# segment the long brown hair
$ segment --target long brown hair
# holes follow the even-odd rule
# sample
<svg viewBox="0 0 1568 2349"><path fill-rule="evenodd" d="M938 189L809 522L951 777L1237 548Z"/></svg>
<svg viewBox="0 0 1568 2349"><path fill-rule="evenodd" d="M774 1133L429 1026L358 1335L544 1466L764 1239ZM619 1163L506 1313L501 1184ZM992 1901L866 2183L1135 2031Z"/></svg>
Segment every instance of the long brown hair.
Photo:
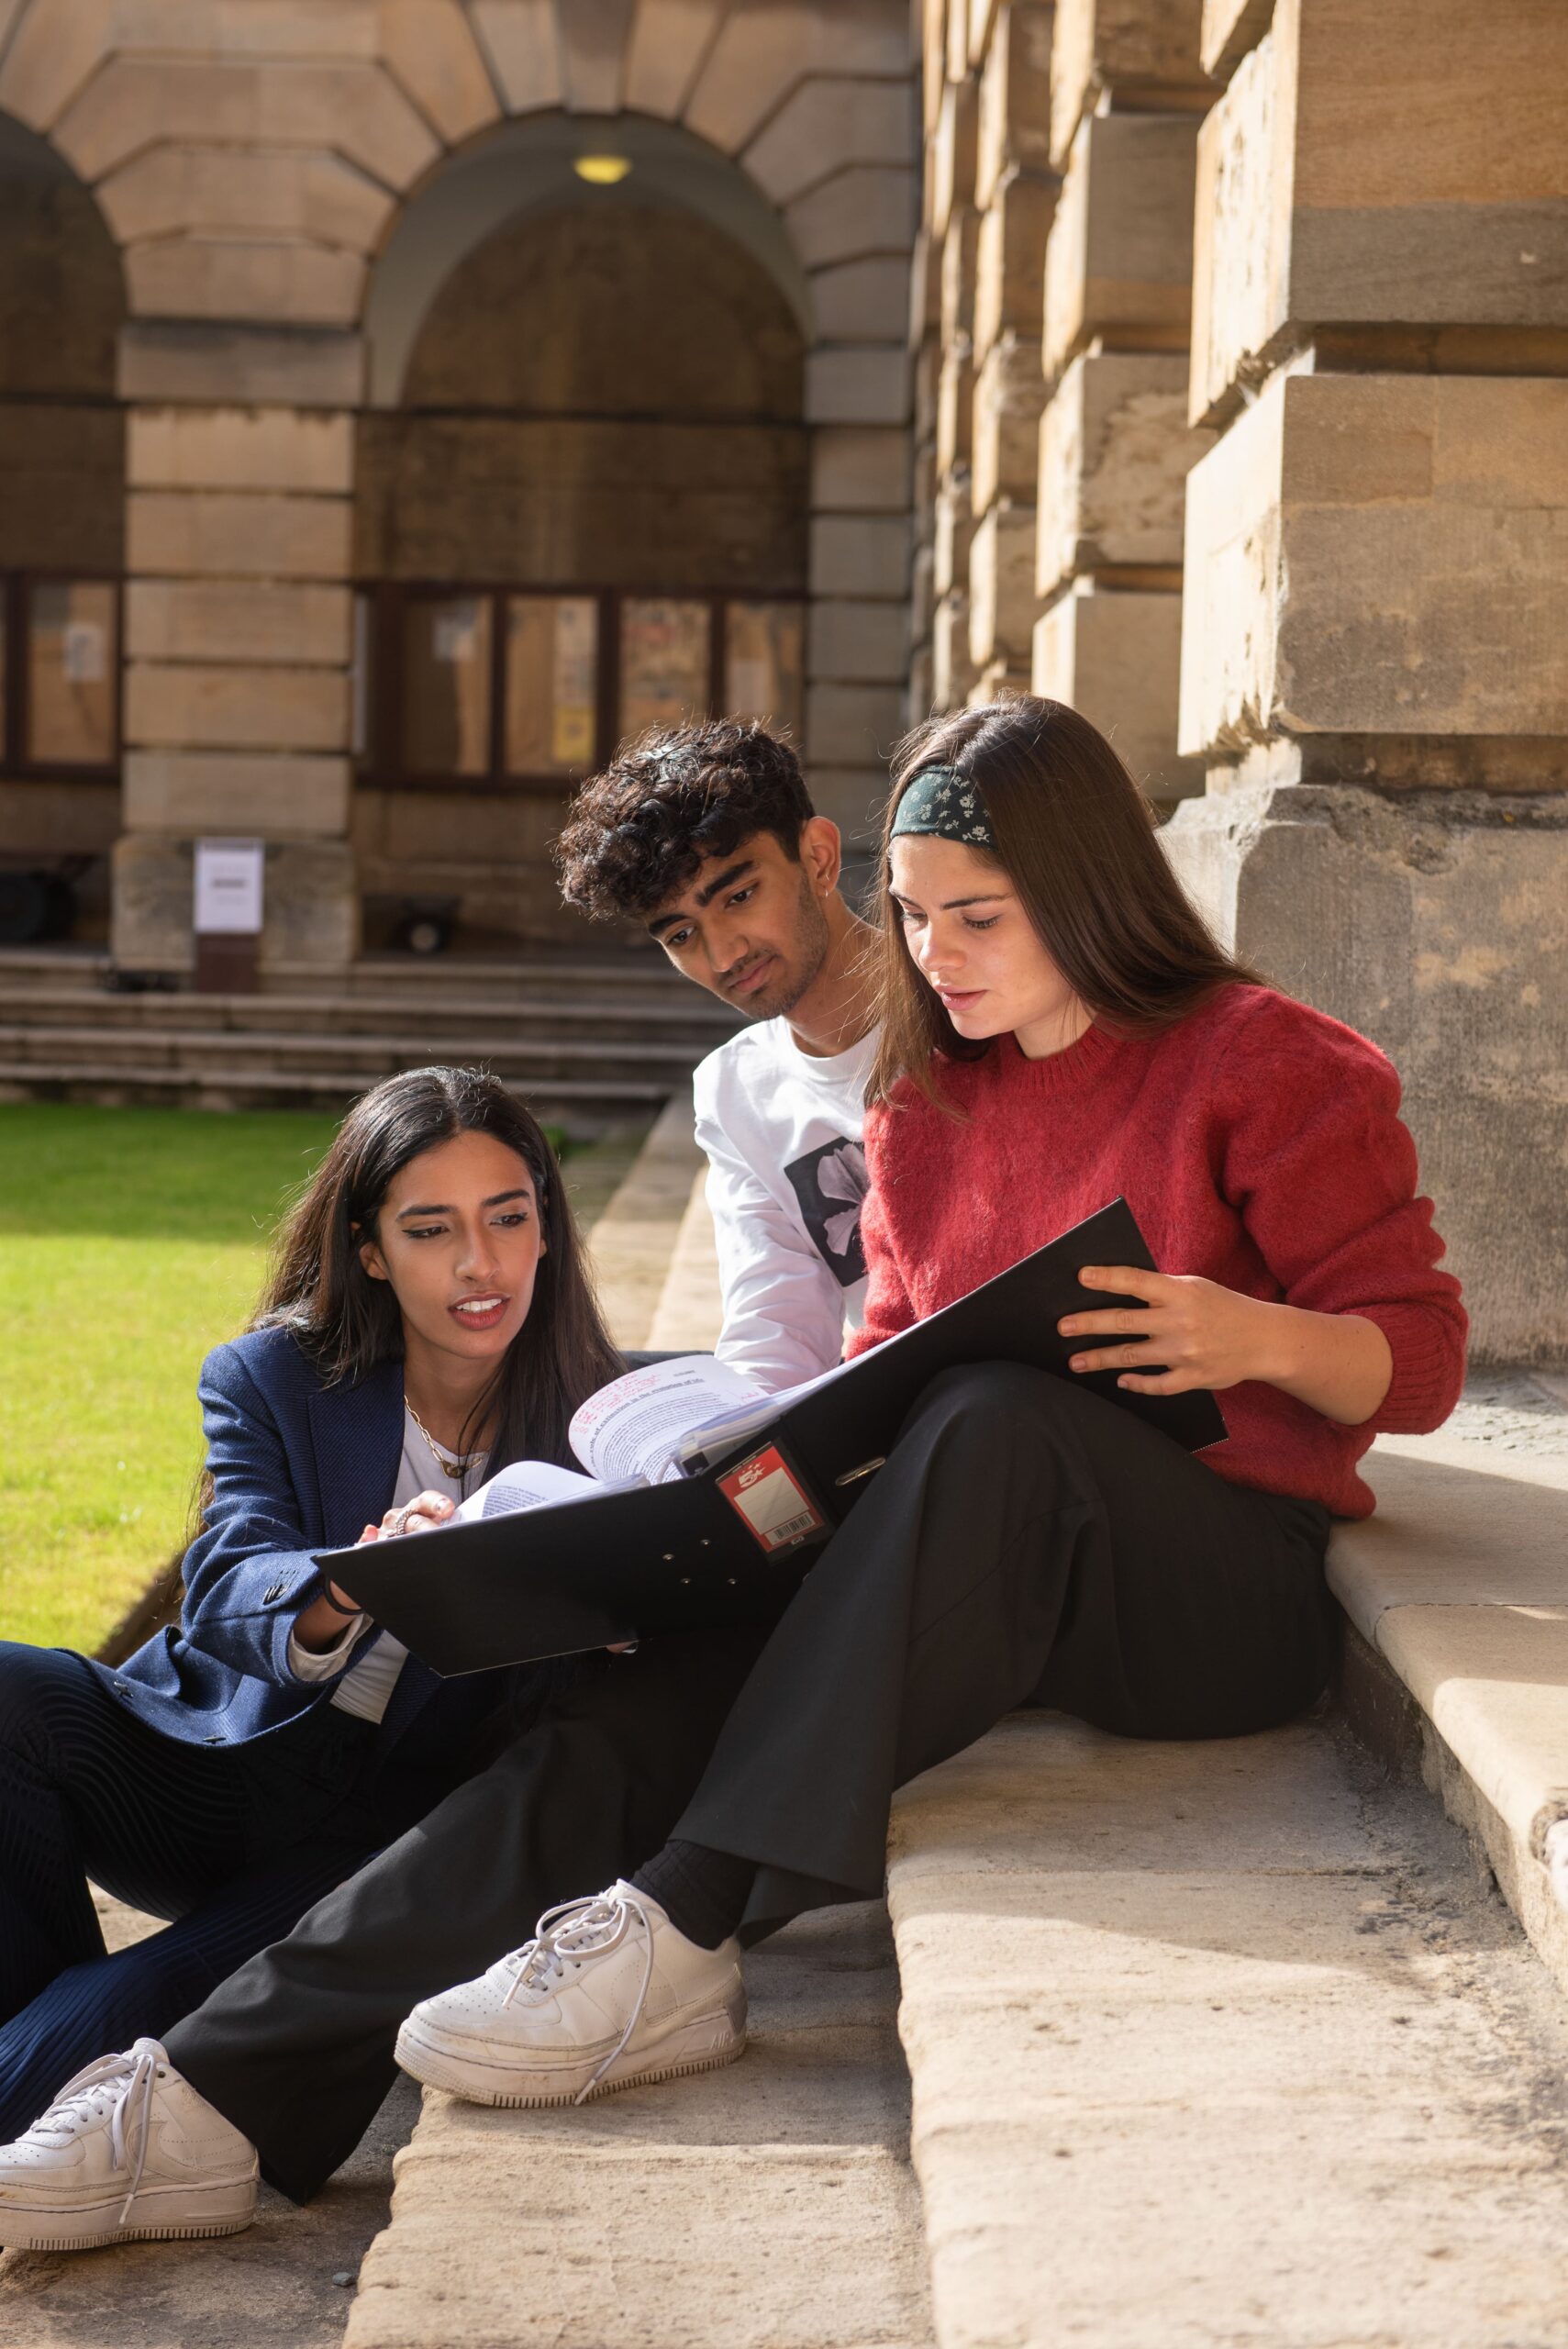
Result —
<svg viewBox="0 0 1568 2349"><path fill-rule="evenodd" d="M465 1447L487 1426L490 1455L497 1466L525 1455L570 1465L567 1427L577 1406L623 1368L603 1323L555 1155L534 1116L493 1074L471 1069L431 1066L392 1076L365 1094L349 1112L320 1165L281 1227L263 1295L250 1327L288 1329L329 1386L356 1383L376 1365L404 1354L402 1316L391 1286L368 1275L359 1255L363 1241L375 1238L378 1217L395 1176L415 1157L466 1131L488 1134L524 1160L534 1183L544 1245L528 1319L505 1354L462 1440Z"/></svg>
<svg viewBox="0 0 1568 2349"><path fill-rule="evenodd" d="M878 948L881 1043L867 1097L885 1101L905 1076L927 1099L956 1115L940 1092L932 1056L978 1060L995 1040L964 1040L914 963L891 896L889 854L894 819L904 793L919 771L934 765L951 766L979 788L997 848L971 852L1006 872L1048 953L1097 1023L1119 1035L1152 1034L1176 1022L1221 985L1260 982L1258 974L1218 944L1184 891L1157 840L1152 811L1114 749L1089 721L1066 705L1026 695L928 720L900 743L884 826L880 883L882 935Z"/></svg>

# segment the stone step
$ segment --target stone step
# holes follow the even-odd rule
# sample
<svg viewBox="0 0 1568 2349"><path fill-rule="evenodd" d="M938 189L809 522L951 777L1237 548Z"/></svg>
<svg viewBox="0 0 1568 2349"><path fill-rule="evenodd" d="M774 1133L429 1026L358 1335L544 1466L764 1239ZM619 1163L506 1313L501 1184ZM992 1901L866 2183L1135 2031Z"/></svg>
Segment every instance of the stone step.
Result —
<svg viewBox="0 0 1568 2349"><path fill-rule="evenodd" d="M1403 2349L1496 2349L1554 2337L1562 2306L1554 2248L1568 2223L1563 1987L1568 1985L1568 1419L1559 1452L1516 1453L1452 1436L1381 1441L1367 1467L1381 1506L1372 1520L1336 1528L1329 1579L1349 1617L1342 1713L1260 1738L1195 1745L1129 1744L1058 1716L1020 1715L900 1796L890 1841L889 1897L901 1977L900 2028L913 2079L912 2152L923 2195L940 2349L1032 2349L1084 2337L1103 2349L1213 2349L1242 2340L1279 2349L1396 2340ZM1428 1791L1434 1790L1491 1865L1481 1872ZM1493 1873L1525 1934L1492 1896Z"/></svg>
<svg viewBox="0 0 1568 2349"><path fill-rule="evenodd" d="M428 2089L413 2142L397 2158L391 2222L364 2257L344 2349L522 2349L522 2344L581 2344L581 2349L919 2349L930 2341L920 2210L907 2161L907 2078L894 2028L897 1984L881 1903L819 1913L799 1920L747 1961L751 2036L744 2058L732 2067L599 2099L580 2110L484 2110Z"/></svg>
<svg viewBox="0 0 1568 2349"><path fill-rule="evenodd" d="M649 1116L738 1025L732 1014L649 952L595 958L567 953L509 961L377 956L330 974L304 964L269 972L261 992L241 995L118 986L107 954L71 948L0 950L0 1087L11 1096L117 1101L189 1101L210 1106L337 1106L392 1072L433 1062L485 1063L514 1083L575 1141L619 1130Z"/></svg>
<svg viewBox="0 0 1568 2349"><path fill-rule="evenodd" d="M252 1073L287 1081L324 1081L342 1091L437 1058L424 1036L292 1036L275 1031L222 1033L190 1028L111 1039L95 1027L0 1027L0 1065L46 1081L81 1081L88 1068L128 1084L165 1071L184 1071L191 1082L217 1074L245 1082ZM639 1086L644 1097L664 1097L690 1075L694 1054L655 1043L606 1043L602 1041L498 1041L495 1039L450 1039L440 1060L474 1063L528 1085L559 1082L573 1087Z"/></svg>
<svg viewBox="0 0 1568 2349"><path fill-rule="evenodd" d="M889 1894L901 1981L900 2030L913 2081L912 2145L931 2264L934 2329L940 2349L1324 2349L1349 2343L1412 2349L1507 2349L1562 2337L1561 2245L1568 2212L1568 2030L1552 1985L1425 1790L1389 1781L1341 1724L1312 1720L1262 1737L1180 1745L1123 1742L1057 1715L1019 1715L901 1797L890 1847Z"/></svg>
<svg viewBox="0 0 1568 2349"><path fill-rule="evenodd" d="M259 1031L179 1029L119 1035L96 1027L35 1027L0 1023L0 1058L68 1073L83 1060L123 1059L125 1064L149 1068L183 1067L207 1074L243 1073L257 1068L313 1074L372 1068L382 1073L423 1064L433 1057L429 1040L417 1035L295 1034L276 1028ZM691 1054L654 1041L606 1041L589 1038L562 1040L544 1036L487 1040L474 1055L501 1074L579 1077L586 1071L661 1085L666 1093L690 1074Z"/></svg>
<svg viewBox="0 0 1568 2349"><path fill-rule="evenodd" d="M39 987L8 1007L17 1025L41 1030L91 1022L106 1030L156 1033L173 1029L237 1031L274 1030L285 1019L291 1032L319 1031L344 1037L384 1033L391 1027L456 1052L473 1052L485 1040L504 1041L543 1029L573 1037L646 1038L706 1053L735 1031L737 1022L724 1008L684 982L678 996L651 993L647 1000L593 993L580 998L562 995L558 979L550 994L541 991L515 1001L483 996L442 997L428 1002L393 991L371 996L161 993L127 993L67 985Z"/></svg>
<svg viewBox="0 0 1568 2349"><path fill-rule="evenodd" d="M332 1000L393 995L412 1003L433 1004L447 997L515 1004L539 993L584 1000L688 1003L693 990L659 952L642 947L617 955L587 955L563 950L515 958L491 958L459 954L428 957L396 954L366 955L346 967L285 963L270 965L261 974L262 994L268 996L323 996ZM124 981L107 950L68 944L0 950L0 1004L64 985L109 991ZM162 987L125 985L130 999L164 993ZM166 974L177 983L172 992L191 994L186 974Z"/></svg>
<svg viewBox="0 0 1568 2349"><path fill-rule="evenodd" d="M1329 1580L1351 1624L1344 1700L1360 1731L1395 1761L1408 1758L1480 1845L1503 1893L1543 1960L1568 1990L1568 1417L1561 1450L1510 1451L1455 1435L1381 1439L1372 1457L1380 1508L1370 1520L1338 1527L1329 1558Z"/></svg>
<svg viewBox="0 0 1568 2349"><path fill-rule="evenodd" d="M339 1074L279 1073L260 1068L208 1074L182 1067L152 1068L131 1062L85 1062L65 1073L35 1063L0 1060L0 1100L45 1099L116 1106L178 1106L226 1110L240 1108L306 1108L337 1112L390 1072L384 1068L344 1069ZM512 1085L544 1125L559 1129L572 1141L598 1140L643 1127L669 1096L667 1085L603 1080L545 1079Z"/></svg>

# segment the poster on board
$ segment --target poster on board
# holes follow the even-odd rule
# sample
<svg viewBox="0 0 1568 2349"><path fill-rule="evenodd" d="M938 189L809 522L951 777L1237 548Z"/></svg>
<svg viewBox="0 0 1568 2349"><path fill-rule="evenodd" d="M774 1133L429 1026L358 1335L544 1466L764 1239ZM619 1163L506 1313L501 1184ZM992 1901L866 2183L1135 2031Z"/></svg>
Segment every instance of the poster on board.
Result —
<svg viewBox="0 0 1568 2349"><path fill-rule="evenodd" d="M195 843L194 925L196 935L258 934L262 927L264 848L261 842L226 840L200 840Z"/></svg>

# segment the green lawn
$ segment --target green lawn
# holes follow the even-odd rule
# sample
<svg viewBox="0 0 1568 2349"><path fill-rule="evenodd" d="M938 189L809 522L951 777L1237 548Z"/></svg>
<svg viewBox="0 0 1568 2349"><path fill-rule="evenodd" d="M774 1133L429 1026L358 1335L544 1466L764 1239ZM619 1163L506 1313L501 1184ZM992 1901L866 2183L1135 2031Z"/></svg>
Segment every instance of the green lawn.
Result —
<svg viewBox="0 0 1568 2349"><path fill-rule="evenodd" d="M328 1146L335 1121L311 1113L199 1113L25 1103L0 1106L0 1636L94 1649L181 1542L201 1452L195 1380L205 1352L242 1325L256 1297L269 1237L283 1205Z"/></svg>

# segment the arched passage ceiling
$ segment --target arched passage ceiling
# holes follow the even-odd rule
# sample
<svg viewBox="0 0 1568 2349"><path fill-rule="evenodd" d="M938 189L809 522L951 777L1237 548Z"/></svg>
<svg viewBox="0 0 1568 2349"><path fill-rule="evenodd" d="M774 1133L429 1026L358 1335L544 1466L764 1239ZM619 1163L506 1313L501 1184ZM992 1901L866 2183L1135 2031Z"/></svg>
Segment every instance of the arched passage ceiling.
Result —
<svg viewBox="0 0 1568 2349"><path fill-rule="evenodd" d="M120 255L93 196L48 141L0 113L0 384L6 395L110 398L115 391L115 342L127 308Z"/></svg>
<svg viewBox="0 0 1568 2349"><path fill-rule="evenodd" d="M695 156L722 157L780 218L789 261L749 199L744 207L801 302L801 271L809 280L818 344L902 344L914 208L912 56L907 0L330 0L327 6L205 7L111 0L0 0L0 108L48 138L96 197L123 251L132 319L216 322L358 332L373 259L397 233L398 210L449 169L462 172L462 200L483 210L489 171L501 167L507 211L534 199L517 181L524 148L493 135L508 124L613 118L672 132L646 170L668 180L673 200L701 208L716 185ZM542 189L548 137L533 150ZM484 161L493 144L509 166Z"/></svg>
<svg viewBox="0 0 1568 2349"><path fill-rule="evenodd" d="M504 222L568 206L663 205L701 217L751 253L780 287L806 338L812 329L811 297L805 271L778 215L742 172L706 144L679 127L628 116L601 118L556 115L527 117L503 125L478 146L451 159L407 202L373 270L365 310L369 406L393 408L401 398L410 352L432 301L452 271ZM630 160L632 171L617 187L589 187L573 171L576 156L610 151Z"/></svg>

